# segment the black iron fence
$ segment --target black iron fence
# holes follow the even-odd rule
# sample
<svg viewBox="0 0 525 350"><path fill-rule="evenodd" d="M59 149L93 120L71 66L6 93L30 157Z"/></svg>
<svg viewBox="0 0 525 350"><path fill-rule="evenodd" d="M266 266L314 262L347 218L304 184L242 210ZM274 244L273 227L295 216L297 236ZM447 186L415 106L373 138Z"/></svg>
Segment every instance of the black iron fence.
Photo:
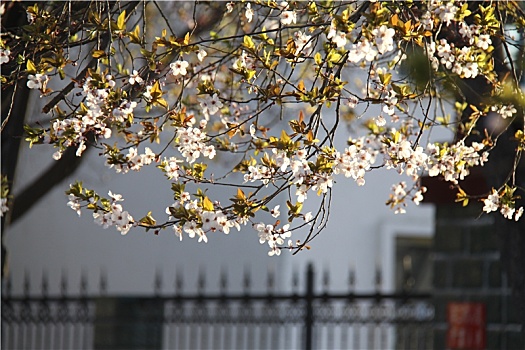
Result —
<svg viewBox="0 0 525 350"><path fill-rule="evenodd" d="M221 279L221 291L215 294L205 293L201 287L195 295L180 294L181 282L177 282L177 291L171 296L157 294L151 297L132 297L86 296L85 279L81 284L80 296L68 296L64 281L61 296L51 297L47 295L47 282L43 284L41 297L30 297L28 292L22 297L12 297L7 286L2 296L2 349L369 349L431 349L433 345L433 327L434 309L428 294L417 294L343 293L315 292L313 267L309 266L305 278L306 284L303 292L275 293L271 277L268 292L259 294L249 293L249 279L245 280L245 291L237 294L226 293L225 279Z"/></svg>

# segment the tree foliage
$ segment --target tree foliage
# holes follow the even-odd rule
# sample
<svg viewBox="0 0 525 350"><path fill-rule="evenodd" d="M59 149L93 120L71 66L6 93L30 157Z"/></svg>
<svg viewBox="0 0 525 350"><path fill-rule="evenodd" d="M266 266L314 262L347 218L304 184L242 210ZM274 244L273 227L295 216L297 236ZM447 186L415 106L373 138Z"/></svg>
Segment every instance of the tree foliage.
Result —
<svg viewBox="0 0 525 350"><path fill-rule="evenodd" d="M174 203L166 203L166 213L128 213L122 205L123 196L110 192L107 196L77 182L68 189L69 206L79 213L89 211L97 224L115 228L125 235L134 226L154 231L173 230L178 237L188 236L206 242L211 235L245 227L256 229L260 242L269 244L269 255L279 255L282 249L301 250L324 228L329 217L331 190L349 180L366 187L367 173L383 167L392 173L392 192L385 202L397 213L404 213L408 201L421 202L427 189L421 183L422 176L440 177L456 189L458 202L482 201L485 213L496 211L509 220L519 220L524 210L515 203L525 189L515 178L525 143L523 124L524 95L520 85L524 63L523 34L525 13L520 2L382 2L330 1L308 2L245 1L241 2L179 3L176 15L168 2L77 2L24 3L28 23L3 30L1 45L2 89L37 89L44 104L42 112L48 124L25 126L25 137L29 145L52 144L57 162L68 152L81 157L87 148L98 149L100 161L122 175L153 166L165 175L167 188L173 193ZM487 193L468 193L461 185L475 167L482 169L500 144L512 137L512 165L505 178ZM315 195L320 197L317 211L305 212L302 205ZM214 187L232 189L229 200L213 198ZM339 133L348 133L347 146L337 150L334 140ZM2 213L8 211L8 183L2 185ZM440 129L449 131L450 139L443 143L431 137ZM234 166L221 171L209 165L218 159ZM2 118L2 129L16 117L11 109ZM363 81L356 80L357 72L365 72Z"/></svg>

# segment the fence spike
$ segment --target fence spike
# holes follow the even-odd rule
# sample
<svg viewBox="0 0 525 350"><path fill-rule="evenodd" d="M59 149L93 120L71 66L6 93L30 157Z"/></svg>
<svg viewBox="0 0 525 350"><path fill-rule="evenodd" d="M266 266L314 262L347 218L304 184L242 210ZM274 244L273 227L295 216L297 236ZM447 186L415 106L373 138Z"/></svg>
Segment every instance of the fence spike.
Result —
<svg viewBox="0 0 525 350"><path fill-rule="evenodd" d="M224 294L225 294L227 290L228 278L225 267L224 266L221 268L220 279L219 284L221 293Z"/></svg>
<svg viewBox="0 0 525 350"><path fill-rule="evenodd" d="M243 287L245 294L248 294L250 290L251 286L251 275L249 269L250 268L246 265L245 264L244 269Z"/></svg>
<svg viewBox="0 0 525 350"><path fill-rule="evenodd" d="M30 291L30 277L29 272L26 268L24 275L24 295L27 299L29 297Z"/></svg>
<svg viewBox="0 0 525 350"><path fill-rule="evenodd" d="M292 274L292 291L296 294L299 286L299 274L296 267L294 267Z"/></svg>
<svg viewBox="0 0 525 350"><path fill-rule="evenodd" d="M99 294L102 295L106 295L107 293L107 273L105 268L101 268L99 282Z"/></svg>
<svg viewBox="0 0 525 350"><path fill-rule="evenodd" d="M67 279L67 275L64 269L62 269L60 285L60 289L61 295L62 297L66 297L68 293L67 294L68 284Z"/></svg>
<svg viewBox="0 0 525 350"><path fill-rule="evenodd" d="M267 281L267 288L269 293L273 292L275 285L275 272L274 265L270 265L268 268Z"/></svg>
<svg viewBox="0 0 525 350"><path fill-rule="evenodd" d="M355 289L356 276L355 275L355 269L353 265L351 265L349 269L348 282L349 286L349 290L352 291Z"/></svg>
<svg viewBox="0 0 525 350"><path fill-rule="evenodd" d="M198 292L199 294L203 294L206 284L206 274L204 268L201 266L200 265L199 272L197 286Z"/></svg>
<svg viewBox="0 0 525 350"><path fill-rule="evenodd" d="M381 289L382 283L382 273L381 268L380 266L376 266L375 277L375 283L376 291L378 291L378 293Z"/></svg>
<svg viewBox="0 0 525 350"><path fill-rule="evenodd" d="M48 290L49 284L47 271L42 270L44 271L42 273L41 290L41 294L44 298L48 296Z"/></svg>
<svg viewBox="0 0 525 350"><path fill-rule="evenodd" d="M154 294L158 296L159 295L161 294L162 290L162 273L160 268L157 268L155 273L154 286Z"/></svg>
<svg viewBox="0 0 525 350"><path fill-rule="evenodd" d="M327 293L328 293L330 278L329 274L329 270L326 266L323 272L323 284L324 292Z"/></svg>
<svg viewBox="0 0 525 350"><path fill-rule="evenodd" d="M87 295L88 287L88 280L87 273L85 269L82 269L80 283L80 294L81 296L85 296Z"/></svg>
<svg viewBox="0 0 525 350"><path fill-rule="evenodd" d="M178 266L176 270L175 283L175 290L177 295L179 295L182 293L183 287L183 282L184 284L183 277L183 273L179 267Z"/></svg>

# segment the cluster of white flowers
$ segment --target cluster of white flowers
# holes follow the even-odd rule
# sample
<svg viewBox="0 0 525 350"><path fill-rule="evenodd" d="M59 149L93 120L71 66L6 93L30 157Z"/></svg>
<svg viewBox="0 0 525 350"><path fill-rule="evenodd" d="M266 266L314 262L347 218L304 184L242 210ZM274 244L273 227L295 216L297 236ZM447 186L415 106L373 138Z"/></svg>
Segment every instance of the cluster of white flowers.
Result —
<svg viewBox="0 0 525 350"><path fill-rule="evenodd" d="M458 21L457 24L458 31L465 42L458 47L443 38L436 42L430 38L427 47L427 54L432 64L433 70L438 70L440 62L446 68L463 78L474 78L481 74L480 69L480 54L485 54L492 43L490 34L480 32L481 28L479 24L468 24L463 21ZM454 21L458 7L451 2L444 4L440 1L435 1L429 5L429 10L423 16L420 25L426 30L432 30L435 24L432 19L435 17L437 20L448 26Z"/></svg>
<svg viewBox="0 0 525 350"><path fill-rule="evenodd" d="M185 128L178 128L176 139L179 145L178 150L186 160L190 164L195 162L201 155L210 159L213 159L216 153L214 146L206 143L207 136L205 132L199 128L191 127Z"/></svg>
<svg viewBox="0 0 525 350"><path fill-rule="evenodd" d="M172 156L173 157L166 158L162 161L161 165L166 175L170 181L172 179L176 181L180 175L179 171L181 170L179 164L183 162L183 161Z"/></svg>
<svg viewBox="0 0 525 350"><path fill-rule="evenodd" d="M79 215L77 216L81 216L81 198L78 197L73 194L69 194L68 196L68 200L67 205L69 207L73 210Z"/></svg>
<svg viewBox="0 0 525 350"><path fill-rule="evenodd" d="M485 148L482 143L473 142L471 146L466 146L462 140L448 147L444 145L441 149L437 144L428 144L427 148L428 160L428 166L429 176L433 177L441 174L445 180L457 184L459 180L463 180L470 172L469 168L479 165L483 166L488 159L488 152L479 153Z"/></svg>
<svg viewBox="0 0 525 350"><path fill-rule="evenodd" d="M212 94L214 95L207 95L202 99L200 100L200 104L202 111L203 115L205 116L206 120L209 120L209 116L215 114L223 107L223 103L219 100L219 98L217 94Z"/></svg>
<svg viewBox="0 0 525 350"><path fill-rule="evenodd" d="M487 198L483 200L484 204L483 211L487 213L494 211L500 210L500 213L506 218L510 220L515 219L513 220L518 221L523 214L525 208L521 207L517 210L514 207L502 202L500 195L494 188L491 193Z"/></svg>
<svg viewBox="0 0 525 350"><path fill-rule="evenodd" d="M250 182L261 181L264 185L268 185L270 181L276 178L277 172L286 173L291 171L292 176L288 181L292 184L297 186L295 194L298 202L303 203L307 197L307 193L310 189L320 193L326 193L333 184L332 174L324 172L313 172L308 163L306 158L307 154L306 150L302 149L296 150L290 158L285 151L273 148L271 157L275 162L275 168L260 164L252 165L248 167L248 171L244 176L244 182Z"/></svg>
<svg viewBox="0 0 525 350"><path fill-rule="evenodd" d="M401 182L392 186L391 191L392 191L387 202L388 205L393 209L395 214L402 214L406 213L407 202L406 200L411 197L412 201L418 206L423 199L423 194L427 191L427 187L420 187L414 192L416 186L413 186L412 189L408 189L408 187L405 181L401 181Z"/></svg>
<svg viewBox="0 0 525 350"><path fill-rule="evenodd" d="M275 171L271 168L261 164L255 164L257 165L252 165L248 167L248 172L244 174L244 182L254 182L258 180L262 181L263 185L267 185L274 176Z"/></svg>
<svg viewBox="0 0 525 350"><path fill-rule="evenodd" d="M113 117L115 121L122 123L123 122L128 118L133 115L135 107L136 109L137 105L138 104L134 101L123 100L119 106L113 109L112 114ZM138 82L137 78L135 78L134 82L138 83Z"/></svg>
<svg viewBox="0 0 525 350"><path fill-rule="evenodd" d="M390 89L390 90L383 100L385 100L385 104L382 109L384 113L388 114L390 116L394 115L395 111L395 107L398 102L398 100L396 92L392 89Z"/></svg>
<svg viewBox="0 0 525 350"><path fill-rule="evenodd" d="M405 199L407 196L406 188L407 190L407 185L405 181L399 183L392 186L392 192L390 196L389 202L394 210L394 214L402 214L406 213L406 208L405 210L406 204Z"/></svg>
<svg viewBox="0 0 525 350"><path fill-rule="evenodd" d="M155 160L156 156L154 152L148 147L145 147L145 154L138 154L137 148L132 147L128 149L128 154L126 155L127 165L131 170L138 171L145 165L149 165Z"/></svg>
<svg viewBox="0 0 525 350"><path fill-rule="evenodd" d="M296 48L295 54L297 57L301 56L301 55L306 57L310 56L313 50L313 44L312 46L311 36L306 34L305 32L298 31L294 33L294 41ZM302 58L297 61L300 62L304 61L304 58Z"/></svg>
<svg viewBox="0 0 525 350"><path fill-rule="evenodd" d="M441 4L435 7L433 10L434 13L437 14L442 23L446 23L448 26L452 20L454 20L457 10L458 12L458 7L454 5L455 4L451 1L445 4ZM434 5L430 4L430 8L434 7L432 6Z"/></svg>
<svg viewBox="0 0 525 350"><path fill-rule="evenodd" d="M378 28L373 29L371 33L373 42L364 37L360 39L357 43L350 46L348 58L348 62L358 63L362 61L363 59L369 62L374 61L379 54L384 54L394 50L394 42L393 38L395 34L395 30L384 25L383 25Z"/></svg>
<svg viewBox="0 0 525 350"><path fill-rule="evenodd" d="M378 53L378 52L373 46L367 38L363 38L356 44L351 44L349 51L348 58L348 62L359 63L364 59L369 62L374 61Z"/></svg>
<svg viewBox="0 0 525 350"><path fill-rule="evenodd" d="M131 85L135 85L136 84L141 85L144 81L140 75L138 71L134 70L133 71L129 78L129 82Z"/></svg>
<svg viewBox="0 0 525 350"><path fill-rule="evenodd" d="M127 234L133 225L134 221L133 217L126 211L122 209L122 205L117 202L123 201L122 196L118 194L114 194L109 190L109 195L112 199L110 209L110 211L104 212L99 210L93 213L94 222L106 229L109 227L114 226L123 235Z"/></svg>
<svg viewBox="0 0 525 350"><path fill-rule="evenodd" d="M464 78L474 78L478 76L479 72L479 66L476 60L476 55L472 54L472 47L464 47L456 51L454 67L450 70L454 73Z"/></svg>
<svg viewBox="0 0 525 350"><path fill-rule="evenodd" d="M281 252L281 247L284 243L287 238L291 237L291 233L289 230L289 224L287 224L282 227L278 229L273 226L275 225L266 224L262 223L254 224L254 229L258 232L259 240L261 244L267 243L270 248L268 255L271 256L275 255L279 256Z"/></svg>
<svg viewBox="0 0 525 350"><path fill-rule="evenodd" d="M336 46L338 48L344 48L347 43L347 33L340 31L337 30L334 19L332 22L329 31L327 35L327 39L331 40Z"/></svg>
<svg viewBox="0 0 525 350"><path fill-rule="evenodd" d="M234 220L230 220L224 211L220 210L205 210L200 206L198 204L197 200L191 200L191 195L187 192L183 192L180 197L180 200L172 204L172 206L166 208L166 212L169 216L169 220L173 220L172 211L182 207L187 211L192 211L195 213L196 217L190 220L186 220L182 225L178 224L171 225L174 231L181 241L183 238L183 232L187 233L190 238L198 237L198 242L208 242L207 233L223 232L225 234L229 234L231 228L235 228L240 231L240 223L247 224L244 220L238 219Z"/></svg>
<svg viewBox="0 0 525 350"><path fill-rule="evenodd" d="M423 194L426 193L427 189L427 188L423 186L418 190L415 192L412 198L412 201L418 206L423 199Z"/></svg>
<svg viewBox="0 0 525 350"><path fill-rule="evenodd" d="M78 118L71 118L62 120L58 119L53 122L50 134L51 139L65 137L66 141L62 144L66 147L78 145L76 155L81 156L86 147L86 133L90 131L94 132L96 137L100 137L107 139L111 137L112 133L111 129L107 124L107 118L109 114L107 108L109 104L107 100L110 91L107 87L102 89L91 86L92 77L88 77L83 85L82 94L85 98L84 105L86 109L79 113ZM136 106L136 102L123 101L121 105L113 110L113 115L116 121L122 121L131 114ZM109 88L116 86L112 76L108 75L105 77ZM63 151L62 148L53 155L53 159L60 159Z"/></svg>
<svg viewBox="0 0 525 350"><path fill-rule="evenodd" d="M512 118L513 116L517 111L518 110L514 107L515 106L511 104L509 105L495 105L491 107L491 110L497 113L504 119L508 118Z"/></svg>
<svg viewBox="0 0 525 350"><path fill-rule="evenodd" d="M125 157L125 162L113 163L109 161L110 158L109 153L105 156L109 158L105 165L111 168L115 168L115 171L118 173L126 174L129 170L140 171L143 166L148 165L157 160L157 156L149 147L145 147L145 153L139 155L137 148L133 147L128 148L128 153Z"/></svg>
<svg viewBox="0 0 525 350"><path fill-rule="evenodd" d="M357 140L352 140L352 144L345 149L343 153L336 152L334 156L335 158L333 170L335 174L343 173L345 177L352 177L360 187L366 183L364 177L366 173L375 162L378 151L374 150L364 142L364 137Z"/></svg>
<svg viewBox="0 0 525 350"><path fill-rule="evenodd" d="M428 156L422 146L413 147L411 142L405 137L400 137L399 141L391 140L388 144L384 145L385 165L389 168L396 168L399 174L405 173L411 177L413 181L417 181L423 170L428 170ZM396 130L392 128L392 134L396 134Z"/></svg>
<svg viewBox="0 0 525 350"><path fill-rule="evenodd" d="M381 27L373 29L372 33L374 37L378 52L381 54L395 50L394 49L394 43L393 38L395 34L395 30L393 28L389 28L385 25L382 25Z"/></svg>
<svg viewBox="0 0 525 350"><path fill-rule="evenodd" d="M424 30L426 30L430 31L434 29L434 22L432 14L430 11L426 11L421 17L420 19L420 23L422 26Z"/></svg>
<svg viewBox="0 0 525 350"><path fill-rule="evenodd" d="M446 39L440 39L436 49L437 51L438 57L440 58L439 62L448 69L451 69L455 59L455 57L451 47Z"/></svg>

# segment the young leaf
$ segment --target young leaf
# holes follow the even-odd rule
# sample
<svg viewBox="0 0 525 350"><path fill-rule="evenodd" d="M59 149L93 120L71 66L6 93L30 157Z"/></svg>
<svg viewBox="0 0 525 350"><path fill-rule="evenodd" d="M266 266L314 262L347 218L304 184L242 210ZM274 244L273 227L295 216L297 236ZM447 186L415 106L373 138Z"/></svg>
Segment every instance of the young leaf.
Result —
<svg viewBox="0 0 525 350"><path fill-rule="evenodd" d="M249 49L251 49L255 48L255 45L252 40L250 36L246 35L245 34L243 41L243 45Z"/></svg>
<svg viewBox="0 0 525 350"><path fill-rule="evenodd" d="M205 196L203 200L202 206L204 210L210 211L214 211L214 207L213 204L207 196Z"/></svg>
<svg viewBox="0 0 525 350"><path fill-rule="evenodd" d="M125 25L126 25L125 21L126 17L126 11L124 10L118 17L117 22L117 26L119 30L124 31L125 29Z"/></svg>
<svg viewBox="0 0 525 350"><path fill-rule="evenodd" d="M26 68L28 73L33 74L35 74L37 70L36 71L36 67L32 61L28 59L26 63Z"/></svg>

